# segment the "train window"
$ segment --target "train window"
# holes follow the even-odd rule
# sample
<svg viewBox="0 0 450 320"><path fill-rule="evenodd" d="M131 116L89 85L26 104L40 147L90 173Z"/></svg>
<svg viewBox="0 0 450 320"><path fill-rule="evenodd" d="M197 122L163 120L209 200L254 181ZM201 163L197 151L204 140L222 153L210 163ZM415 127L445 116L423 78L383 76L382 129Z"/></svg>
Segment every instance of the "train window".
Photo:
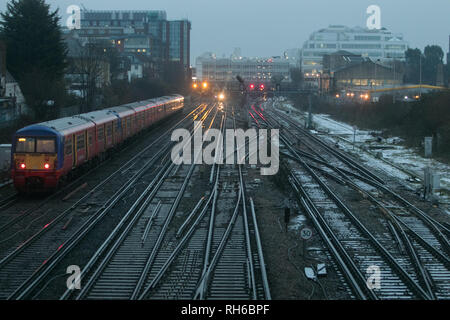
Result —
<svg viewBox="0 0 450 320"><path fill-rule="evenodd" d="M30 152L34 152L35 150L35 138L31 138L27 137L28 138L21 137L17 139L16 148L16 152L20 153L21 152L29 153Z"/></svg>
<svg viewBox="0 0 450 320"><path fill-rule="evenodd" d="M56 151L56 143L55 139L49 138L38 138L36 144L36 152L41 153L55 153Z"/></svg>
<svg viewBox="0 0 450 320"><path fill-rule="evenodd" d="M98 127L97 134L97 139L99 140L103 140L104 133L104 129L102 125L101 127Z"/></svg>
<svg viewBox="0 0 450 320"><path fill-rule="evenodd" d="M107 136L111 136L112 132L112 125L110 124L108 124L106 128L107 129L106 133L107 131Z"/></svg>
<svg viewBox="0 0 450 320"><path fill-rule="evenodd" d="M93 136L91 132L89 133L88 134L88 142L89 146L92 146L93 142L93 137L91 136Z"/></svg>
<svg viewBox="0 0 450 320"><path fill-rule="evenodd" d="M76 136L77 142L77 150L80 150L84 148L85 146L85 138L84 134L83 134Z"/></svg>
<svg viewBox="0 0 450 320"><path fill-rule="evenodd" d="M129 116L127 119L127 130L130 130L131 124L131 120Z"/></svg>

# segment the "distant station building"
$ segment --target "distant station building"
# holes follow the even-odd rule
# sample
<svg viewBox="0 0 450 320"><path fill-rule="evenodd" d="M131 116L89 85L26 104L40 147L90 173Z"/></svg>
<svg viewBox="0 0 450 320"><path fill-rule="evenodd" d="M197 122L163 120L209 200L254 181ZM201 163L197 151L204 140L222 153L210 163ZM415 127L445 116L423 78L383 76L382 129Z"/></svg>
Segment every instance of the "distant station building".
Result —
<svg viewBox="0 0 450 320"><path fill-rule="evenodd" d="M340 25L332 25L327 28L322 29L312 33L307 41L305 41L301 50L301 66L304 73L309 77L322 72L323 68L322 60L323 56L341 50L347 51L375 61L379 60L381 64L388 63L393 60L405 60L405 52L408 48L408 44L404 39L402 34L395 34L385 28L371 30L359 27L351 28Z"/></svg>
<svg viewBox="0 0 450 320"><path fill-rule="evenodd" d="M209 53L197 58L196 63L196 71L198 80L205 81L221 86L236 82L236 76L240 76L246 83L250 84L268 86L274 83L290 82L290 60L280 57L258 58L233 57L229 58L218 58L213 54Z"/></svg>
<svg viewBox="0 0 450 320"><path fill-rule="evenodd" d="M384 87L392 87L397 86L403 83L403 72L399 67L396 71L395 65L389 66L382 65L377 61L373 62L370 58L365 58L359 55L344 51L340 51L330 54L323 55L323 71L320 78L321 82L321 88L322 92L333 92L341 90L351 90L364 91Z"/></svg>
<svg viewBox="0 0 450 320"><path fill-rule="evenodd" d="M339 68L333 71L331 75L333 89L339 90L348 89L352 90L357 89L361 90L374 89L381 87L387 87L402 84L403 74L395 71L391 68L378 64L370 60L364 60L364 61Z"/></svg>

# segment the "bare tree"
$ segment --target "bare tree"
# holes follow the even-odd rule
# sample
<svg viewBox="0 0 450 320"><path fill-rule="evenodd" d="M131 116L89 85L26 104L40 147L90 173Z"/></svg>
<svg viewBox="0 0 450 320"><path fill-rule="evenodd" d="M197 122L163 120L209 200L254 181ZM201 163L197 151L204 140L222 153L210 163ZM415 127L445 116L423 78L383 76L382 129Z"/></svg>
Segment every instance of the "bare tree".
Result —
<svg viewBox="0 0 450 320"><path fill-rule="evenodd" d="M280 88L281 84L284 79L284 76L281 74L275 74L271 77L271 81L275 87L277 91L281 89Z"/></svg>
<svg viewBox="0 0 450 320"><path fill-rule="evenodd" d="M302 86L303 82L303 74L301 69L299 68L291 68L290 71L290 75L292 84L297 88L299 88Z"/></svg>
<svg viewBox="0 0 450 320"><path fill-rule="evenodd" d="M96 103L96 96L105 82L109 82L109 64L107 56L107 51L112 49L109 45L102 41L90 40L84 44L80 44L74 52L71 52L70 63L69 62L70 69L69 73L73 75L80 91L82 100L81 109L82 112L90 111Z"/></svg>

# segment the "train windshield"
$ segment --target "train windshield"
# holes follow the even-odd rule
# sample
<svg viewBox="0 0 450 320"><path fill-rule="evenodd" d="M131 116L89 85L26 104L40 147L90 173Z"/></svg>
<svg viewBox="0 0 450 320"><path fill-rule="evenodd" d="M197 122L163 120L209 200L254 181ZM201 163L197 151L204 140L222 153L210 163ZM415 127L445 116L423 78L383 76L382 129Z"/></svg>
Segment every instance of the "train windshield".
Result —
<svg viewBox="0 0 450 320"><path fill-rule="evenodd" d="M56 153L56 148L55 139L51 138L43 138L25 137L21 137L17 139L16 148L16 153Z"/></svg>
<svg viewBox="0 0 450 320"><path fill-rule="evenodd" d="M34 152L35 150L35 143L36 139L34 138L26 137L21 137L17 139L16 150L16 152L21 153L27 153Z"/></svg>
<svg viewBox="0 0 450 320"><path fill-rule="evenodd" d="M39 138L37 139L36 148L36 152L41 153L55 153L56 151L55 144L55 140L50 138Z"/></svg>

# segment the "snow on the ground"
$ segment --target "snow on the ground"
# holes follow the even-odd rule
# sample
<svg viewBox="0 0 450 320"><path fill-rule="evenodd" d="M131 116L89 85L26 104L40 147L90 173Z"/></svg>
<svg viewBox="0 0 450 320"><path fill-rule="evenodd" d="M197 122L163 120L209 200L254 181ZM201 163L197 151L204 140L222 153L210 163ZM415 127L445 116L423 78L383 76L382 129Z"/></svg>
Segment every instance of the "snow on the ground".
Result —
<svg viewBox="0 0 450 320"><path fill-rule="evenodd" d="M414 172L418 176L423 177L425 167L430 167L436 172L440 174L440 180L441 188L450 190L450 166L433 159L424 158L415 153L413 149L392 143L395 141L401 141L401 138L393 137L376 144L381 147L376 151L381 153L383 159L390 161L406 170ZM314 115L313 120L318 126L317 130L328 129L330 134L335 134L337 135L346 134L352 137L352 139L346 139L352 141L353 137L353 128L347 124L330 119L328 115ZM357 129L356 142L358 144L374 141L374 137L367 131Z"/></svg>
<svg viewBox="0 0 450 320"><path fill-rule="evenodd" d="M358 154L364 162L373 167L379 168L393 176L397 177L412 189L418 189L421 185L411 181L411 176L408 172L413 173L416 177L420 177L423 179L425 167L431 167L434 171L440 175L440 186L442 190L447 190L441 196L441 200L446 203L450 203L450 165L442 163L433 159L424 158L415 153L413 149L402 146L398 144L403 139L396 137L391 137L387 139L377 140L377 133L359 129L348 124L331 119L329 115L323 114L313 114L313 120L316 130L320 132L326 132L333 136L338 137L341 139L328 137L329 141L338 142L340 148L350 153L354 152ZM306 113L301 112L286 101L275 101L273 106L277 106L280 110L289 111L290 116L297 119L300 123L304 123L305 119ZM358 147L354 147L352 143L354 141L357 146L365 145L375 147L369 152L361 151ZM375 157L377 153L381 155L382 160ZM450 214L449 208L445 210Z"/></svg>
<svg viewBox="0 0 450 320"><path fill-rule="evenodd" d="M306 221L306 217L303 215L300 214L291 219L291 220L288 228L291 230L299 230L305 226Z"/></svg>

